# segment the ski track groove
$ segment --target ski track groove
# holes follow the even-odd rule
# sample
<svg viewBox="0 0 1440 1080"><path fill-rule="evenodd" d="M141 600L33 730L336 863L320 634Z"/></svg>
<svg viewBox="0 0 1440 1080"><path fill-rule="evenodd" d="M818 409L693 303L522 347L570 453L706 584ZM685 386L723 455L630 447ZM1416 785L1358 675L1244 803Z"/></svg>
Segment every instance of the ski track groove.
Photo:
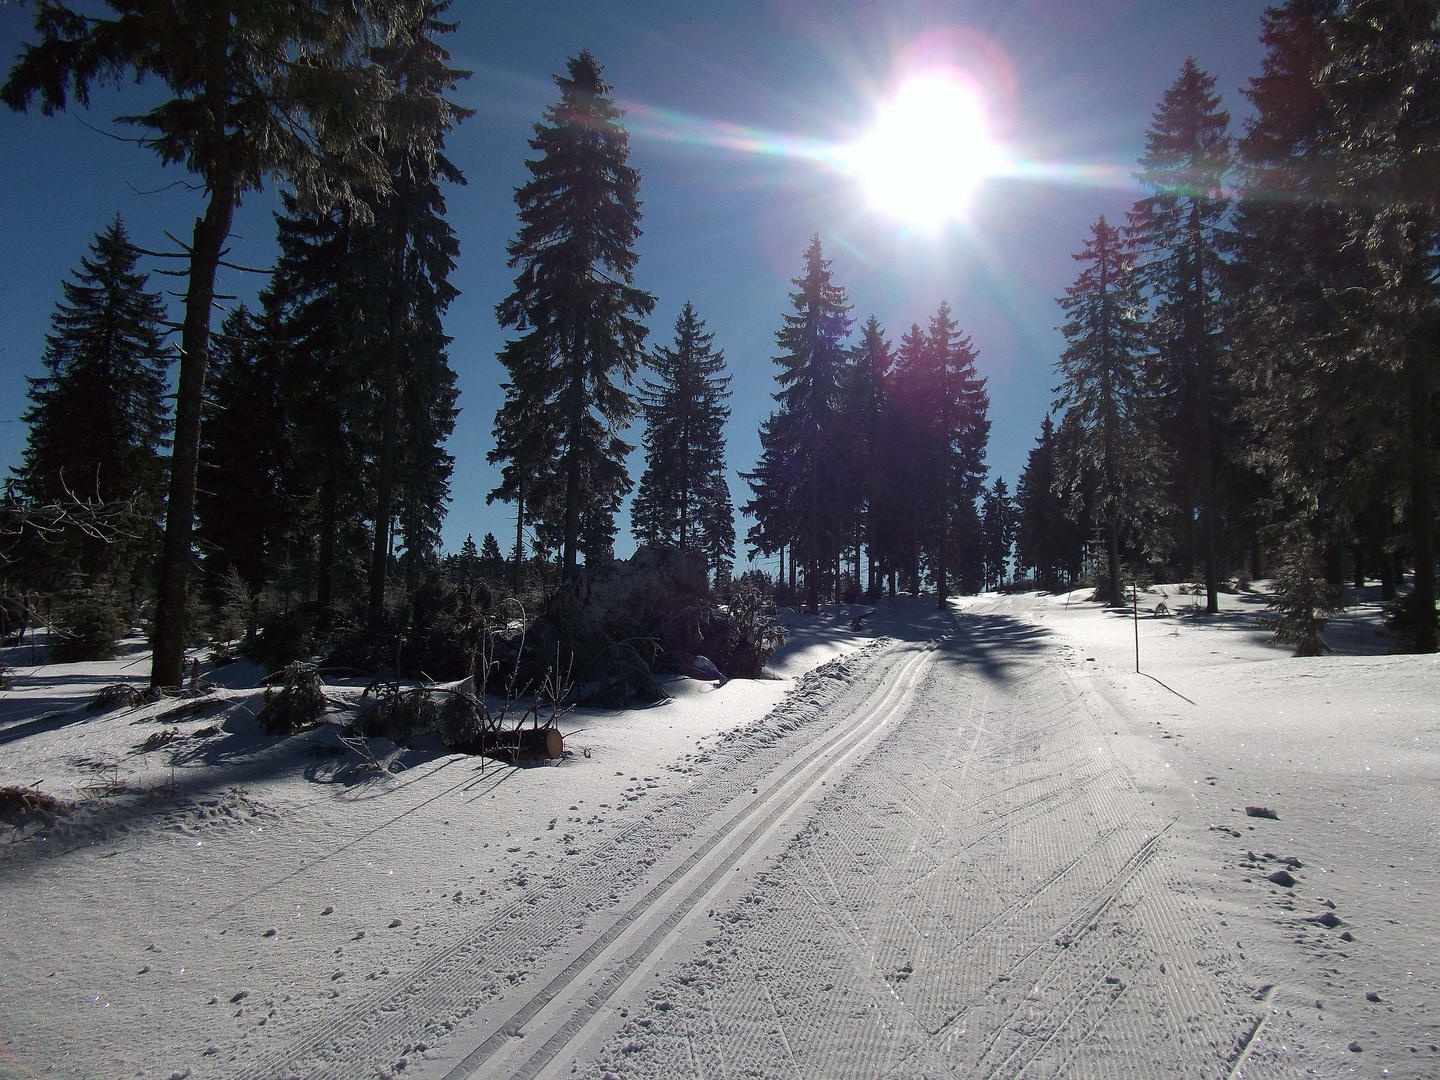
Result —
<svg viewBox="0 0 1440 1080"><path fill-rule="evenodd" d="M684 999L691 982L711 1012L715 1053L766 1077L780 1074L759 999L769 999L798 1076L1007 1078L1063 1076L1143 1080L1163 1074L1216 1080L1249 1059L1269 1030L1245 1004L1244 976L1219 927L1173 863L1172 818L1161 817L1107 745L1105 721L1116 706L1051 657L1010 667L1008 677L947 674L943 651L915 693L908 716L836 786L766 875L724 915L714 946L671 969L665 992ZM610 1052L634 1021L576 1068L592 1079L607 1067L626 1077L660 1077L642 1053L623 1060ZM1026 875L1019 853L1041 869Z"/></svg>
<svg viewBox="0 0 1440 1080"><path fill-rule="evenodd" d="M578 908L603 918L620 860L609 856L641 848L653 853L656 844L683 843L687 834L674 835L675 804L702 796L698 784L651 809L644 817L621 827L586 851L583 860L548 876L542 885L512 900L454 942L439 946L419 965L390 978L369 995L356 1001L334 1022L321 1029L303 1032L280 1047L270 1047L252 1060L239 1062L236 1077L263 1080L304 1076L316 1080L362 1075L344 1068L345 1061L376 1061L384 1047L440 1011L437 1005L468 993L483 998L494 992L494 975L512 968L529 953L554 942L537 941L517 931L519 922L566 926ZM785 734L757 748L726 742L707 752L717 767L702 774L708 783L729 781L734 794L748 793L755 759L778 756ZM817 742L812 723L828 701L821 692L818 699L782 703L776 710L800 714L794 726L803 744ZM887 692L885 680L873 669L887 665L868 663L862 677L879 688L867 690L858 707ZM915 651L893 645L851 660L862 662L893 656L896 667ZM499 938L499 950L486 954L487 966L479 973L465 960ZM774 719L774 712L761 722L761 728Z"/></svg>
<svg viewBox="0 0 1440 1080"><path fill-rule="evenodd" d="M747 826L751 829L735 849L716 859L716 867L671 910L669 915L638 947L628 946L626 956L607 961L600 950L592 958L580 957L517 1014L526 1024L570 986L578 984L587 972L609 967L601 988L578 1007L562 1006L574 1013L546 1043L511 1075L528 1078L542 1074L565 1047L583 1036L601 1007L623 986L700 903L726 880L730 872L754 858L756 851L808 794L821 786L821 778L855 766L847 760L888 724L892 711L908 697L920 672L925 669L933 648L901 650L913 654L893 665L900 671L887 687L883 682L820 747L776 780L762 796L734 816L666 879L630 910L629 925L658 907L659 901L702 871L703 856L719 851L726 836ZM494 1052L504 1045L503 1031L517 1022L513 1020L491 1036L448 1074L446 1080L479 1075ZM820 764L833 754L835 759L827 764Z"/></svg>

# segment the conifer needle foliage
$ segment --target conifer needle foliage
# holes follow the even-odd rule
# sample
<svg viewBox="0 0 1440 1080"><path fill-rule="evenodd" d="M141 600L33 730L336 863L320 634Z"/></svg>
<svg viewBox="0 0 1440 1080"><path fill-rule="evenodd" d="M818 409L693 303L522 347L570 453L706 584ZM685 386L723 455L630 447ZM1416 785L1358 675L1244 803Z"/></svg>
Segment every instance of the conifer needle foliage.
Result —
<svg viewBox="0 0 1440 1080"><path fill-rule="evenodd" d="M716 579L728 579L735 539L733 511L726 474L724 426L729 417L730 377L725 374L724 355L712 348L714 338L688 301L677 318L673 346L657 346L648 360L658 379L646 381L640 397L646 426L642 439L646 464L632 508L632 529L639 543L699 553Z"/></svg>
<svg viewBox="0 0 1440 1080"><path fill-rule="evenodd" d="M518 332L499 353L507 372L506 398L494 421L497 444L490 460L507 463L494 497L517 502L561 553L564 576L574 578L582 549L587 563L608 561L613 545L615 513L631 486L624 460L632 448L618 434L635 416L639 405L630 387L639 365L647 329L641 321L653 309L654 297L634 286L635 244L640 234L639 172L629 164L629 138L598 60L587 50L568 62L567 75L554 77L562 96L535 125L530 147L539 155L525 163L532 177L515 192L521 226L507 250L516 275L513 292L496 307L500 325Z"/></svg>

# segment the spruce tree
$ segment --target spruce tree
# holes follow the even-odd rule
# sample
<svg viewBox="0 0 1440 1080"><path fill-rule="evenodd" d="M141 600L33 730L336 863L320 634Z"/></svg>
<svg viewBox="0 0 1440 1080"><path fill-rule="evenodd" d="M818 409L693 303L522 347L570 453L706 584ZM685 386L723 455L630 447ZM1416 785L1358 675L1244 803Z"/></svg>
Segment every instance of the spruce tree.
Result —
<svg viewBox="0 0 1440 1080"><path fill-rule="evenodd" d="M984 458L990 425L985 380L977 375L976 354L970 338L960 332L947 303L942 302L927 332L927 397L929 403L925 458L927 468L920 480L930 501L931 518L939 525L933 565L939 606L944 607L948 594L952 552L972 565L965 588L972 592L978 581L981 562L979 520L976 508L985 473Z"/></svg>
<svg viewBox="0 0 1440 1080"><path fill-rule="evenodd" d="M38 504L97 503L112 506L132 504L124 517L134 525L110 541L76 530L41 548L45 565L40 576L53 585L77 571L88 581L128 587L142 576L137 560L153 552L156 537L151 523L158 517L163 492L164 462L160 455L171 427L165 400L167 368L174 356L165 343L163 300L147 287L147 276L136 268L139 254L117 216L93 241L73 280L62 283L64 299L57 305L42 361L49 374L28 378L30 406L23 417L29 428L21 465L16 471L17 489L25 499Z"/></svg>
<svg viewBox="0 0 1440 1080"><path fill-rule="evenodd" d="M235 211L246 192L260 189L267 178L284 179L321 204L359 204L352 181L362 178L383 186L385 178L368 137L379 128L386 87L380 73L362 61L366 38L409 0L280 0L259 4L223 5L201 0L147 5L109 0L114 19L85 15L58 0L39 0L36 17L39 44L26 46L0 93L11 109L26 110L37 95L47 116L66 107L71 94L84 106L94 83L153 77L173 94L142 115L121 118L145 130L141 140L167 164L182 164L202 181L206 202L185 252L189 263L164 544L160 563L151 682L154 687L178 687L182 677L200 432L216 276Z"/></svg>
<svg viewBox="0 0 1440 1080"><path fill-rule="evenodd" d="M1214 78L1201 70L1193 59L1187 59L1176 82L1164 94L1147 134L1139 181L1154 192L1137 203L1130 216L1130 231L1142 252L1142 272L1156 303L1152 331L1159 355L1178 472L1176 487L1187 528L1187 562L1192 564L1197 554L1204 565L1208 612L1218 612L1217 532L1219 527L1214 481L1218 438L1216 416L1221 387L1219 357L1222 226L1228 205L1224 184L1232 160L1228 113L1221 109ZM1200 534L1194 535L1197 508Z"/></svg>
<svg viewBox="0 0 1440 1080"><path fill-rule="evenodd" d="M367 598L362 570L373 552L373 528L367 527L373 508L372 436L378 428L374 398L374 342L381 339L375 306L365 301L376 289L369 236L349 210L307 211L288 195L277 221L280 253L264 301L277 311L281 366L280 389L294 463L287 503L296 519L295 534L305 536L304 558L313 566L313 596L323 606Z"/></svg>
<svg viewBox="0 0 1440 1080"><path fill-rule="evenodd" d="M708 568L718 570L711 556L734 548L733 510L726 480L724 426L731 412L725 403L730 396L723 354L712 349L713 337L687 301L676 321L674 345L655 348L648 361L659 379L646 382L640 397L647 427L642 438L646 463L632 508L632 529L637 542L705 553Z"/></svg>
<svg viewBox="0 0 1440 1080"><path fill-rule="evenodd" d="M756 522L746 533L746 542L752 559L757 555L779 555L781 565L776 583L789 588L785 581L786 552L789 551L790 584L795 583L795 543L803 528L805 517L805 494L802 475L794 447L788 437L788 422L780 413L773 413L760 425L759 436L761 453L754 470L740 474L751 490L753 497L742 506L742 511Z"/></svg>
<svg viewBox="0 0 1440 1080"><path fill-rule="evenodd" d="M798 538L806 561L806 604L810 613L818 610L821 570L839 548L834 532L823 527L822 516L832 517L838 466L833 444L846 356L845 341L851 329L850 308L843 288L835 284L817 233L804 254L806 271L792 281L797 290L790 295L794 312L784 316L784 324L775 337L782 352L775 359L780 390L774 395L779 405L772 431L785 445L804 490L804 526Z"/></svg>
<svg viewBox="0 0 1440 1080"><path fill-rule="evenodd" d="M1131 252L1118 229L1109 225L1102 214L1076 260L1085 266L1059 302L1067 317L1062 330L1068 344L1056 365L1061 377L1056 403L1085 431L1099 481L1096 502L1090 507L1107 555L1106 603L1113 607L1123 606L1120 560L1122 542L1139 549L1146 546L1162 513L1155 496L1165 470L1166 458L1153 422L1147 383L1145 306Z"/></svg>
<svg viewBox="0 0 1440 1080"><path fill-rule="evenodd" d="M443 152L446 136L471 110L461 108L446 98L469 73L452 67L437 37L453 32L457 25L441 19L451 0L425 0L396 34L369 54L395 91L385 107L382 151L389 177L369 195L373 211L370 245L379 257L375 268L385 306L377 358L381 423L376 458L376 494L368 614L372 626L382 621L393 520L397 521L404 541L407 584L413 591L421 563L436 554L454 460L442 447L454 427L458 393L445 351L450 340L442 330L443 315L458 292L448 279L458 255L458 241L446 220L442 183L464 184L464 177Z"/></svg>
<svg viewBox="0 0 1440 1080"><path fill-rule="evenodd" d="M481 573L487 577L497 580L503 577L505 570L505 561L498 542L493 532L487 532L484 537L478 553L478 564ZM473 540L467 537L467 541L473 546Z"/></svg>
<svg viewBox="0 0 1440 1080"><path fill-rule="evenodd" d="M1319 81L1331 55L1329 21L1340 7L1336 0L1292 0L1264 14L1262 38L1268 52L1244 93L1256 109L1237 144L1240 184L1225 276L1234 372L1242 395L1237 409L1248 428L1246 464L1262 478L1271 537L1278 538L1283 563L1292 568L1308 566L1316 549L1337 555L1330 562L1338 586L1338 553L1360 530L1389 533L1399 486L1394 452L1383 453L1397 397L1395 376L1373 350L1355 348L1357 338L1336 298L1376 281L1359 245L1348 243L1346 220L1351 213L1337 199L1340 142L1335 111ZM1295 572L1285 579L1305 586L1305 573Z"/></svg>
<svg viewBox="0 0 1440 1080"><path fill-rule="evenodd" d="M1041 432L1030 452L1016 489L1017 518L1016 539L1017 566L1034 569L1037 586L1048 591L1058 591L1067 561L1064 551L1064 540L1067 530L1065 509L1059 485L1060 480L1055 429L1048 413L1042 422Z"/></svg>
<svg viewBox="0 0 1440 1080"><path fill-rule="evenodd" d="M887 564L877 557L885 548L889 533L883 510L890 481L885 472L887 396L886 388L894 361L891 346L877 318L871 315L862 327L860 340L852 354L842 392L842 445L847 448L843 457L849 480L848 486L855 513L862 518L861 529L869 563L866 593L872 600L878 593L878 576ZM856 575L859 584L860 569L857 562Z"/></svg>
<svg viewBox="0 0 1440 1080"><path fill-rule="evenodd" d="M206 586L215 602L232 571L237 573L253 596L275 579L284 540L293 524L286 500L290 442L282 391L282 365L275 319L257 318L243 303L226 317L213 341L199 465L196 534Z"/></svg>
<svg viewBox="0 0 1440 1080"><path fill-rule="evenodd" d="M983 588L999 588L1004 583L1011 551L1014 543L1016 526L1016 509L1003 478L997 476L992 486L983 492L982 527L984 540L983 553Z"/></svg>
<svg viewBox="0 0 1440 1080"><path fill-rule="evenodd" d="M1414 586L1407 602L1413 649L1430 653L1437 649L1435 553L1437 511L1434 438L1437 355L1440 351L1440 289L1435 276L1435 253L1440 247L1440 208L1435 197L1440 185L1440 135L1434 103L1440 99L1440 14L1434 1L1353 0L1330 21L1331 56L1320 77L1322 92L1335 110L1339 146L1337 184L1347 242L1361 253L1372 278L1339 297L1357 354L1377 353L1396 378L1398 393L1393 399L1401 426L1394 441L1408 496L1408 542L1414 565Z"/></svg>
<svg viewBox="0 0 1440 1080"><path fill-rule="evenodd" d="M880 466L883 476L882 517L889 526L889 554L892 567L912 593L918 595L922 588L921 561L926 544L924 524L929 515L928 489L933 475L931 462L933 387L932 349L925 333L916 322L902 337L887 386L887 408L883 438L885 448Z"/></svg>
<svg viewBox="0 0 1440 1080"><path fill-rule="evenodd" d="M499 353L509 375L505 401L496 416L497 453L515 468L497 497L524 499L529 513L544 512L558 528L565 578L576 576L582 532L597 556L613 529L613 514L630 485L623 458L632 449L615 434L635 416L637 402L628 388L637 368L647 330L640 320L653 309L654 298L634 286L635 244L640 234L639 172L630 165L628 137L598 60L586 50L567 64L568 77L554 77L562 97L535 126L529 145L540 156L525 162L532 178L515 192L521 227L508 249L511 266L518 269L513 292L496 307L500 325L519 331ZM519 474L522 469L548 489L538 504Z"/></svg>

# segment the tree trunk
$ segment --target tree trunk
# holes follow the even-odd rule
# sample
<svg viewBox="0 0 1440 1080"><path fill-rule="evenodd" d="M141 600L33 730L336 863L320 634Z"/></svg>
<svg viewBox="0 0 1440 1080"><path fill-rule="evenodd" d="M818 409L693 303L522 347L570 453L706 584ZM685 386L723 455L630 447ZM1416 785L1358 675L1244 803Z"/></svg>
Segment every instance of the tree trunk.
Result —
<svg viewBox="0 0 1440 1080"><path fill-rule="evenodd" d="M317 601L321 606L330 607L333 602L333 573L337 509L336 485L333 478L326 478L322 483L320 494L321 511L320 518L320 532L317 565Z"/></svg>
<svg viewBox="0 0 1440 1080"><path fill-rule="evenodd" d="M1339 588L1344 586L1343 552L1338 541L1333 538L1324 543L1323 554L1325 577L1326 584Z"/></svg>
<svg viewBox="0 0 1440 1080"><path fill-rule="evenodd" d="M395 481L398 470L398 422L403 331L408 302L406 254L407 232L404 193L398 189L392 197L396 212L393 229L389 286L390 290L385 358L382 442L377 471L374 541L369 585L368 624L377 628L384 620L385 588L390 556Z"/></svg>
<svg viewBox="0 0 1440 1080"><path fill-rule="evenodd" d="M818 519L818 459L817 449L818 437L815 437L811 447L808 474L808 519L807 526L809 545L806 579L807 611L812 614L818 613L819 580Z"/></svg>
<svg viewBox="0 0 1440 1080"><path fill-rule="evenodd" d="M1414 650L1419 653L1435 652L1437 647L1435 550L1434 545L1435 517L1435 470L1431 445L1433 434L1431 410L1431 355L1440 339L1440 324L1429 323L1413 335L1406 352L1404 364L1409 417L1408 442L1412 524L1411 549L1414 561L1414 585L1410 600L1414 605Z"/></svg>
<svg viewBox="0 0 1440 1080"><path fill-rule="evenodd" d="M563 736L556 727L510 729L495 731L482 731L473 739L453 744L448 748L463 753L507 757L544 757L552 759L560 758L563 754Z"/></svg>
<svg viewBox="0 0 1440 1080"><path fill-rule="evenodd" d="M1194 202L1191 216L1194 293L1192 308L1193 323L1189 328L1197 385L1196 443L1199 489L1202 518L1202 541L1208 614L1219 613L1212 456L1212 404L1211 386L1212 374L1206 330L1205 294L1202 243L1199 232L1199 206Z"/></svg>
<svg viewBox="0 0 1440 1080"><path fill-rule="evenodd" d="M180 687L183 677L189 575L192 556L192 535L203 402L216 271L224 241L228 237L238 196L234 177L223 175L210 178L210 200L205 213L194 225L182 337L166 524L159 573L151 675L151 687Z"/></svg>
<svg viewBox="0 0 1440 1080"><path fill-rule="evenodd" d="M566 485L562 578L567 582L578 576L578 554L581 478L581 465L578 444L584 407L584 361L582 355L573 360L571 382L567 392L567 435L565 457Z"/></svg>
<svg viewBox="0 0 1440 1080"><path fill-rule="evenodd" d="M942 506L937 564L937 608L942 610L946 607L947 591L947 559L948 537L948 515L946 508Z"/></svg>
<svg viewBox="0 0 1440 1080"><path fill-rule="evenodd" d="M523 490L517 495L517 514L516 537L514 561L514 588L517 594L521 591L523 584L524 548L523 543L523 530L525 501Z"/></svg>

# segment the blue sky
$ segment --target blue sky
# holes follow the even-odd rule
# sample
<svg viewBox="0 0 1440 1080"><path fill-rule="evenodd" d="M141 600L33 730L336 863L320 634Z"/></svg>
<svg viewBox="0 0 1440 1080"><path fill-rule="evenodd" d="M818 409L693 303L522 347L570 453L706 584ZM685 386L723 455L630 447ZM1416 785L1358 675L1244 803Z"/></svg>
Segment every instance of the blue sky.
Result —
<svg viewBox="0 0 1440 1080"><path fill-rule="evenodd" d="M807 240L817 230L861 321L874 312L895 340L947 300L974 342L991 397L990 469L1013 486L1050 402L1054 361L1061 347L1055 298L1074 277L1073 253L1099 213L1118 220L1138 193L1128 179L1156 103L1190 54L1214 76L1237 125L1245 110L1238 90L1259 67L1261 0L1018 0L946 3L743 0L734 3L456 0L451 12L461 29L446 40L456 66L475 71L456 98L477 112L450 139L449 152L469 181L447 194L462 253L453 280L462 292L446 319L463 408L449 448L457 460L444 543L454 551L468 534L514 532L511 510L483 500L498 478L485 460L503 371L494 356L504 339L492 311L511 286L504 248L516 225L512 192L523 180L530 126L557 95L550 77L584 47L594 51L632 118L632 161L641 171L644 215L637 283L657 296L650 340L668 341L679 307L692 300L734 374L728 458L733 472L751 467L758 451L757 426L772 408L774 338ZM166 233L187 238L200 202L179 169L161 170L148 151L109 135L128 133L113 117L141 109L153 90L129 85L95 94L91 108L50 117L0 112L0 464L15 466L24 444L25 375L35 375L60 285L96 234L117 211L140 247L166 249ZM786 148L856 140L917 41L948 42L986 87L995 133L1017 158L1046 165L1045 179L992 179L976 192L965 221L934 235L915 234L869 207L852 177ZM275 193L251 194L237 215L230 259L254 267L273 261ZM32 9L0 2L0 58L8 65L31 32ZM220 291L250 298L263 283L254 276L223 270ZM631 551L626 507L618 552ZM748 496L742 481L731 476L737 506ZM180 282L156 276L152 286L180 289Z"/></svg>

